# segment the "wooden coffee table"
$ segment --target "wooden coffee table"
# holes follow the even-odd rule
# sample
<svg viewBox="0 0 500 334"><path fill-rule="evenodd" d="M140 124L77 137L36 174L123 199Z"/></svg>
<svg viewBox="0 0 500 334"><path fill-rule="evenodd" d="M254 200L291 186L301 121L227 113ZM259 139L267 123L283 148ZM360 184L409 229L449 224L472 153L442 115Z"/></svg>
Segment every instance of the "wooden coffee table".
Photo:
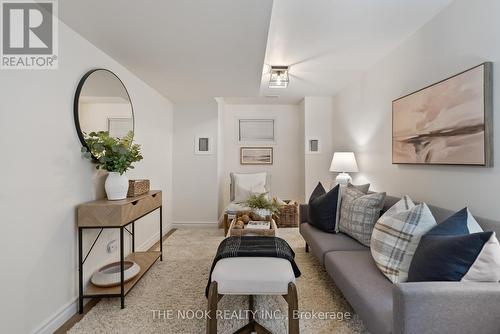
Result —
<svg viewBox="0 0 500 334"><path fill-rule="evenodd" d="M276 234L277 226L274 220L275 219L271 219L270 223L270 228L268 229L249 229L245 228L241 229L235 229L234 226L235 222L236 224L236 219L232 219L227 235L228 236L275 236Z"/></svg>

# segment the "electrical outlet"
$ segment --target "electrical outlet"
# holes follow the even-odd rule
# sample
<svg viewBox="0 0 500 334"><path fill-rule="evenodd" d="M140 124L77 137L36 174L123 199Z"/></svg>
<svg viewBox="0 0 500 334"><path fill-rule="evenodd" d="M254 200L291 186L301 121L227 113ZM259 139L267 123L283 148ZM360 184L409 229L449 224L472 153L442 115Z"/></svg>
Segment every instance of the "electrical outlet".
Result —
<svg viewBox="0 0 500 334"><path fill-rule="evenodd" d="M108 242L107 247L107 251L108 253L112 253L116 251L117 247L117 240L115 239Z"/></svg>

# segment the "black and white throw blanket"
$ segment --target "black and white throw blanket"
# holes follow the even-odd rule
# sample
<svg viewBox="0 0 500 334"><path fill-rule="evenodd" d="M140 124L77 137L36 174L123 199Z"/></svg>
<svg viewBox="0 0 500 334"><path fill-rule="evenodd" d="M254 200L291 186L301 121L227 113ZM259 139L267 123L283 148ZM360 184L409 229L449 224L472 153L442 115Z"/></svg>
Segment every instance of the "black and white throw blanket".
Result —
<svg viewBox="0 0 500 334"><path fill-rule="evenodd" d="M278 237L260 236L250 236L236 237L232 236L223 240L219 246L211 268L207 286L205 293L208 297L208 291L210 286L212 273L218 261L225 258L238 257L272 257L286 259L291 263L295 277L299 277L301 273L294 259L295 253L286 241Z"/></svg>

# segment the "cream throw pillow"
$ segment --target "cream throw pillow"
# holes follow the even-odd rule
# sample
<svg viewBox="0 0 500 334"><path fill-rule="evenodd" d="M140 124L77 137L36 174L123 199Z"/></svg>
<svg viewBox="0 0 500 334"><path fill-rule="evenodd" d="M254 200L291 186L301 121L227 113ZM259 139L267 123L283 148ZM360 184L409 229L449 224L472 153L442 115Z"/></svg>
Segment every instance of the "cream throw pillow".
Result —
<svg viewBox="0 0 500 334"><path fill-rule="evenodd" d="M234 188L235 192L235 197L234 202L239 203L245 202L252 195L266 193L267 191L265 187L266 183L267 173L256 173L252 174L234 174L234 178L235 186Z"/></svg>

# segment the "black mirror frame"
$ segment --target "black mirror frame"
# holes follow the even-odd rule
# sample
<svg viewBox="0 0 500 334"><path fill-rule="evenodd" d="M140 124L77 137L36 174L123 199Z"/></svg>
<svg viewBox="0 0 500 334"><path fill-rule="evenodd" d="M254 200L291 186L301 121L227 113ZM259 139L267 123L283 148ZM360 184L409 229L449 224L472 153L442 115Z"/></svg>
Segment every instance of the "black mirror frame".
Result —
<svg viewBox="0 0 500 334"><path fill-rule="evenodd" d="M75 95L74 100L74 105L73 109L74 113L74 120L77 133L79 139L83 147L85 147L90 151L85 141L83 133L80 126L79 119L79 100L81 92L86 81L89 76L95 72L100 71L106 71L110 73L117 78L122 85L125 91L130 102L132 117L133 124L132 131L135 137L135 118L133 104L128 91L122 80L113 72L110 70L102 68L97 68L89 71L81 78L78 84ZM93 154L92 156L93 160L97 160Z"/></svg>

